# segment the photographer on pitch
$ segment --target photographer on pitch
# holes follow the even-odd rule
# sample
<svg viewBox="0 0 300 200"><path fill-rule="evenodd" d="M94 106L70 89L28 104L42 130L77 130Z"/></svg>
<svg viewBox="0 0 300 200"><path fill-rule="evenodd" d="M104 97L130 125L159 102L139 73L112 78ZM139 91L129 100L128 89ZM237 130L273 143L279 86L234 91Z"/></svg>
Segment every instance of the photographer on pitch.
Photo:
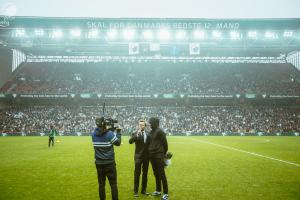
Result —
<svg viewBox="0 0 300 200"><path fill-rule="evenodd" d="M131 144L135 143L135 154L134 158L135 162L134 177L134 197L138 197L138 191L140 178L141 170L142 168L142 183L141 194L148 195L150 194L146 192L147 184L147 179L149 162L148 147L148 142L149 138L148 134L145 129L146 127L146 123L144 120L140 120L138 126L139 124L139 129L130 136L129 143Z"/></svg>
<svg viewBox="0 0 300 200"><path fill-rule="evenodd" d="M166 135L163 130L159 128L159 119L153 117L149 119L150 126L151 124L151 129L148 149L149 153L149 156L153 170L156 182L156 191L152 193L153 196L157 196L161 195L161 182L163 186L163 195L160 200L167 200L169 199L168 190L168 185L167 178L165 172L165 164L164 159L166 154L168 150L168 145L166 137Z"/></svg>
<svg viewBox="0 0 300 200"><path fill-rule="evenodd" d="M106 200L105 187L106 176L107 177L110 185L111 189L112 200L118 200L117 174L116 167L114 151L113 145L120 146L121 142L121 129L116 128L117 132L114 132L113 128L108 127L109 123L102 117L100 118L96 118L96 123L97 127L95 129L92 134L92 140L94 148L95 154L95 162L97 171L99 188L99 194L100 200Z"/></svg>

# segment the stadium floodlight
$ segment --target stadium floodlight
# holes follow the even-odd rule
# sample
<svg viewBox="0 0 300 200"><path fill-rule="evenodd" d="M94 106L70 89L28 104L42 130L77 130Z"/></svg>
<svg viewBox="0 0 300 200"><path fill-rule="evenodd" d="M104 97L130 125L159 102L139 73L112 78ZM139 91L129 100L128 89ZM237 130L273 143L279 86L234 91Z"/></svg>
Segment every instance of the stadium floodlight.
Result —
<svg viewBox="0 0 300 200"><path fill-rule="evenodd" d="M234 40L240 39L240 33L236 31L231 31L230 33L230 37L233 41Z"/></svg>
<svg viewBox="0 0 300 200"><path fill-rule="evenodd" d="M168 30L162 29L163 30L159 30L158 35L159 40L169 40L170 38L170 32Z"/></svg>
<svg viewBox="0 0 300 200"><path fill-rule="evenodd" d="M96 29L90 29L87 34L86 37L90 39L93 39L98 38L99 34L99 31Z"/></svg>
<svg viewBox="0 0 300 200"><path fill-rule="evenodd" d="M58 39L62 37L63 35L63 34L62 30L58 29L54 30L53 30L51 35L53 39L54 38L57 38Z"/></svg>
<svg viewBox="0 0 300 200"><path fill-rule="evenodd" d="M143 37L148 40L152 40L153 38L153 32L149 30L147 30L143 32Z"/></svg>
<svg viewBox="0 0 300 200"><path fill-rule="evenodd" d="M265 34L265 37L268 39L275 39L276 37L276 36L275 32L269 31L268 30Z"/></svg>
<svg viewBox="0 0 300 200"><path fill-rule="evenodd" d="M128 40L132 40L133 39L135 35L135 31L131 29L127 29L123 31L123 35L124 39Z"/></svg>
<svg viewBox="0 0 300 200"><path fill-rule="evenodd" d="M15 31L15 35L14 33L15 37L25 37L26 31L25 33L25 29L16 29Z"/></svg>
<svg viewBox="0 0 300 200"><path fill-rule="evenodd" d="M223 34L219 31L213 31L212 34L215 39L221 39L222 35Z"/></svg>
<svg viewBox="0 0 300 200"><path fill-rule="evenodd" d="M72 29L70 32L71 36L74 38L79 38L81 35L81 30L79 29Z"/></svg>
<svg viewBox="0 0 300 200"><path fill-rule="evenodd" d="M284 31L283 35L285 38L292 37L293 36L293 32L291 31Z"/></svg>
<svg viewBox="0 0 300 200"><path fill-rule="evenodd" d="M178 40L182 40L186 39L186 35L187 35L185 31L178 31L176 34L176 39Z"/></svg>
<svg viewBox="0 0 300 200"><path fill-rule="evenodd" d="M255 31L249 31L248 33L248 37L252 39L256 39L257 37L257 32Z"/></svg>
<svg viewBox="0 0 300 200"><path fill-rule="evenodd" d="M107 33L107 37L109 40L113 40L116 39L118 33L117 30L113 29L109 30Z"/></svg>
<svg viewBox="0 0 300 200"><path fill-rule="evenodd" d="M43 37L44 35L44 30L42 29L35 29L34 32L36 37Z"/></svg>
<svg viewBox="0 0 300 200"><path fill-rule="evenodd" d="M205 32L201 30L195 30L193 34L195 40L196 39L203 39L205 36Z"/></svg>

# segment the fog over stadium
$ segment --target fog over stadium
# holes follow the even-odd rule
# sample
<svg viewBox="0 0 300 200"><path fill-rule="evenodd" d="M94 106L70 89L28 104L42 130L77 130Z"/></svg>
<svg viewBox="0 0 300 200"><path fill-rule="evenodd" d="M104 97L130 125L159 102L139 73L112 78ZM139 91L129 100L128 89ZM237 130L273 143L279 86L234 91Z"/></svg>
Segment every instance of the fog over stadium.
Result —
<svg viewBox="0 0 300 200"><path fill-rule="evenodd" d="M300 41L300 0L223 0L198 1L194 0L179 1L163 0L142 1L136 0L121 1L19 0L0 0L0 199L7 200L94 200L117 199L166 200L272 200L277 199L298 200L300 196Z"/></svg>
<svg viewBox="0 0 300 200"><path fill-rule="evenodd" d="M269 0L228 0L224 1L220 0L212 0L208 1L200 0L188 0L184 1L176 0L156 0L146 1L132 0L120 1L116 0L104 1L95 0L79 1L63 0L65 1L55 0L47 0L43 1L33 0L0 0L0 15L29 16L60 17L79 17L126 18L200 18L299 18L300 16L299 10L300 6L300 2L297 0L276 0L276 2Z"/></svg>

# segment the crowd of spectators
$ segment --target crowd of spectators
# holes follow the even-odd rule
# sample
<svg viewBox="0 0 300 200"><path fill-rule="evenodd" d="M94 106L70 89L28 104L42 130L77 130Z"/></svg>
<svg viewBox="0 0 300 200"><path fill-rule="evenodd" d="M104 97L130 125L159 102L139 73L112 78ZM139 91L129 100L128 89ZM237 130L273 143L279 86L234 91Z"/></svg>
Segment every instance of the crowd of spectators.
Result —
<svg viewBox="0 0 300 200"><path fill-rule="evenodd" d="M300 110L283 107L230 107L226 106L218 107L152 107L124 106L116 106L112 107L107 107L107 112L106 117L110 117L119 121L119 126L122 127L124 133L129 133L136 129L136 126L139 119L148 119L154 116L158 117L161 122L161 126L167 133L175 135L189 133L256 133L260 132L267 133L300 132ZM95 126L94 119L102 113L102 107L68 107L58 106L54 107L44 106L37 106L33 107L13 107L0 111L0 132L11 133L20 132L28 134L41 133L47 133L50 125L54 125L61 134L66 135L71 135L75 133L89 133Z"/></svg>
<svg viewBox="0 0 300 200"><path fill-rule="evenodd" d="M78 94L84 93L117 94L162 94L169 93L226 95L245 94L295 95L300 95L300 80L299 71L289 64L207 64L185 63L168 64L148 63L113 63L83 64L47 64L27 64L22 67L11 81L2 88L0 92L27 94L69 94L73 93Z"/></svg>
<svg viewBox="0 0 300 200"><path fill-rule="evenodd" d="M289 64L208 64L186 63L167 64L149 63L114 63L80 64L44 64L26 64L19 69L12 80L8 82L1 88L0 92L24 94L80 94L84 93L107 94L197 94L227 95L244 94L290 95L300 95L300 82L299 71ZM147 119L153 116L160 117L161 125L169 134L196 133L220 133L233 132L238 133L243 132L247 133L256 132L274 133L279 132L300 132L300 111L295 109L280 107L227 107L195 107L191 106L177 107L146 107L138 106L109 107L107 115L118 120L125 133L129 133L136 128L137 121L142 118ZM102 107L65 107L38 106L34 107L13 107L0 111L0 132L46 133L52 123L62 134L89 133L94 126L94 120L101 112Z"/></svg>

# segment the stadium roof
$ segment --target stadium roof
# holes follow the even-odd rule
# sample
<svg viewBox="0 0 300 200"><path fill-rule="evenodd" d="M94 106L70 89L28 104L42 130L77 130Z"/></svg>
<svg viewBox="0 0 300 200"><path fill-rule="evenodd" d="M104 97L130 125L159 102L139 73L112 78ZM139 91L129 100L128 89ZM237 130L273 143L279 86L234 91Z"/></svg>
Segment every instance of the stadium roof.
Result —
<svg viewBox="0 0 300 200"><path fill-rule="evenodd" d="M128 48L141 53L150 50L155 53L163 49L175 56L179 56L182 49L189 50L188 48L201 46L201 49L211 49L211 53L216 53L220 48L221 50L230 48L232 53L235 48L238 52L242 49L253 50L257 53L262 50L279 50L284 53L299 50L300 42L300 19L181 19L177 18L171 19L162 19L154 18L150 19L140 18L66 18L14 17L2 16L0 19L0 47L14 49L18 49L27 53L40 54L43 52L55 52L55 55L71 54L80 55L128 55Z"/></svg>
<svg viewBox="0 0 300 200"><path fill-rule="evenodd" d="M196 29L215 30L213 29L222 30L266 30L270 29L275 30L300 30L300 19L260 19L218 19L196 18L90 18L68 17L20 17L0 16L0 29L15 28L61 28L65 29L74 27L78 28L89 29L93 28L102 29L109 29L113 28L120 29L126 28L143 29L154 29L163 28L176 29L191 30Z"/></svg>

